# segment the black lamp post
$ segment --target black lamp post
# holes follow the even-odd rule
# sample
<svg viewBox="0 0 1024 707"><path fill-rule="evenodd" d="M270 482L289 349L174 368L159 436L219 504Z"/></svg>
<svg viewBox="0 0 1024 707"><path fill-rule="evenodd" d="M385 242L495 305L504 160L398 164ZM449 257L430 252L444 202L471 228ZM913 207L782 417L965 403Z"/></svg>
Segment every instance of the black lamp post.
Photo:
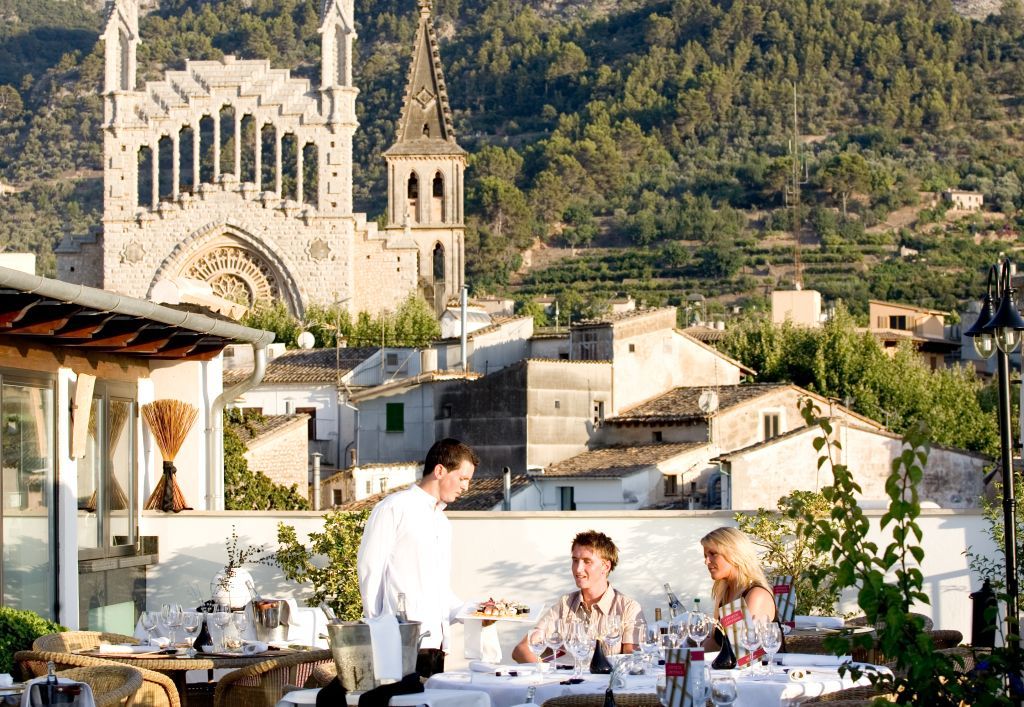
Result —
<svg viewBox="0 0 1024 707"><path fill-rule="evenodd" d="M973 326L963 334L972 338L976 352L985 359L996 353L998 368L998 408L1003 501L1004 545L1006 580L1007 639L1011 668L1015 673L1019 668L1020 630L1018 608L1019 589L1016 568L1016 504L1012 463L1012 443L1009 377L1009 355L1020 344L1024 322L1013 299L1014 291L1010 283L1010 259L1005 259L998 265L994 265L989 269L988 288L978 318ZM1020 704L1020 696L1011 688L1011 696L1016 704ZM997 307L993 313L993 303L998 299Z"/></svg>

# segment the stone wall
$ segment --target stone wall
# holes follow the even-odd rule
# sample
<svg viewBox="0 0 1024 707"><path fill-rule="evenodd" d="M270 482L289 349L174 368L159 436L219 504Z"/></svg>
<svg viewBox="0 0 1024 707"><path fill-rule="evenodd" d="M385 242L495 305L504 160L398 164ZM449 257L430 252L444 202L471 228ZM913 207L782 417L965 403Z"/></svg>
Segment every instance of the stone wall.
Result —
<svg viewBox="0 0 1024 707"><path fill-rule="evenodd" d="M303 414L297 416L286 425L250 442L244 455L251 471L264 473L276 483L286 486L297 485L299 494L307 498L309 484L307 442L308 430L308 416Z"/></svg>

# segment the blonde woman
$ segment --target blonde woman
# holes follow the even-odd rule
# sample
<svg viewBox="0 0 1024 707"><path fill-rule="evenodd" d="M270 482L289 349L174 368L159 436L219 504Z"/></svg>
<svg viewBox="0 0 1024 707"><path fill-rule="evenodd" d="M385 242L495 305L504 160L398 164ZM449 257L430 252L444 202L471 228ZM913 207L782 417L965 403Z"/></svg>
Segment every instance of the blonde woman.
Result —
<svg viewBox="0 0 1024 707"><path fill-rule="evenodd" d="M720 619L720 607L742 597L750 615L760 620L777 621L777 612L771 587L761 567L755 546L743 532L733 527L722 527L708 533L700 541L703 548L704 562L713 581L712 594L714 619ZM705 648L716 651L720 646L720 636L717 629L705 642Z"/></svg>

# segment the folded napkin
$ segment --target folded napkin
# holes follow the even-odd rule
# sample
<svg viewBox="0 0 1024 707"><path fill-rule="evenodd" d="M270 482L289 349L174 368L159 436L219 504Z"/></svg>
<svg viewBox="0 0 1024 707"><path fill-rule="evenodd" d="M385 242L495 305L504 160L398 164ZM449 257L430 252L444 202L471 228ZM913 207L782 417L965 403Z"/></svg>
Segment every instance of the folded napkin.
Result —
<svg viewBox="0 0 1024 707"><path fill-rule="evenodd" d="M494 673L495 671L500 670L501 666L490 662L475 660L471 660L468 664L469 669L474 672Z"/></svg>
<svg viewBox="0 0 1024 707"><path fill-rule="evenodd" d="M171 642L170 638L164 637L154 637L146 640L145 643L151 646L155 646L161 648L165 648L169 646Z"/></svg>
<svg viewBox="0 0 1024 707"><path fill-rule="evenodd" d="M789 653L782 653L775 656L776 663L784 666L795 667L837 667L851 660L851 656L841 656L810 654Z"/></svg>
<svg viewBox="0 0 1024 707"><path fill-rule="evenodd" d="M269 644L257 641L245 641L241 648L243 655L254 655L264 653L269 649Z"/></svg>
<svg viewBox="0 0 1024 707"><path fill-rule="evenodd" d="M813 629L817 628L834 629L841 629L845 627L845 622L842 617L808 616L798 615L794 617L794 628L799 629Z"/></svg>
<svg viewBox="0 0 1024 707"><path fill-rule="evenodd" d="M500 663L502 659L502 651L496 623L486 627L482 626L483 621L475 620L466 620L464 626L464 658L473 659L494 663Z"/></svg>
<svg viewBox="0 0 1024 707"><path fill-rule="evenodd" d="M370 630L374 675L377 680L400 680L402 676L402 665L401 638L397 618L392 614L383 614L377 617L364 619Z"/></svg>
<svg viewBox="0 0 1024 707"><path fill-rule="evenodd" d="M119 644L99 644L97 652L102 653L119 654L151 653L158 649L151 645Z"/></svg>

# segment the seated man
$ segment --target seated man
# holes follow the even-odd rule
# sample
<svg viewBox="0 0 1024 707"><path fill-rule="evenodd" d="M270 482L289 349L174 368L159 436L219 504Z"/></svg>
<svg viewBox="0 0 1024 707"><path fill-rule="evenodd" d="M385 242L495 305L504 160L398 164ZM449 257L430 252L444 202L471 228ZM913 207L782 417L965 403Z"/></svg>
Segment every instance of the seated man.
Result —
<svg viewBox="0 0 1024 707"><path fill-rule="evenodd" d="M594 631L593 635L603 638L606 633L605 625L609 617L617 617L621 622L622 638L618 645L607 646L610 653L633 653L637 624L643 621L642 609L638 602L625 596L611 587L607 577L618 563L618 549L606 534L592 530L579 533L574 539L571 548L571 564L573 577L578 590L561 596L537 621L537 627L545 627L555 620L565 620L575 617L589 622ZM538 657L529 649L528 638L524 637L513 651L512 657L518 662L538 662Z"/></svg>

